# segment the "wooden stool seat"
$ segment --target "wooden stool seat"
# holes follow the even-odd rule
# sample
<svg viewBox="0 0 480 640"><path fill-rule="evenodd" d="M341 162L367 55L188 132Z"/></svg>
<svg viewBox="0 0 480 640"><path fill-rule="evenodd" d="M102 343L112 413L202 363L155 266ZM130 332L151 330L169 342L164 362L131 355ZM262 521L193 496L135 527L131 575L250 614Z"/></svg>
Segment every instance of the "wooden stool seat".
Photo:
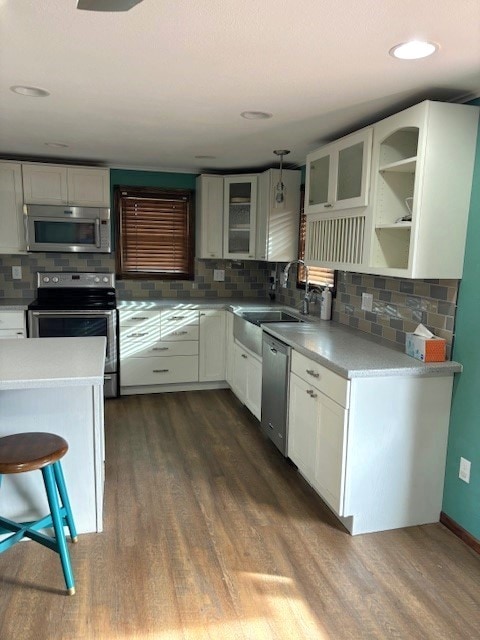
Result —
<svg viewBox="0 0 480 640"><path fill-rule="evenodd" d="M41 470L50 510L49 514L35 521L17 522L0 517L0 534L11 534L0 542L0 554L26 537L58 553L60 558L68 594L72 596L75 592L74 579L64 529L65 525L69 529L72 542L76 542L77 535L60 460L68 450L68 443L61 437L55 434L39 432L29 432L0 437L0 486L3 475L18 474L37 470ZM48 536L43 530L54 529L55 537Z"/></svg>
<svg viewBox="0 0 480 640"><path fill-rule="evenodd" d="M55 462L63 457L68 450L68 444L62 437L49 433L36 432L32 433L24 433L7 436L0 438L0 474L9 474L20 473L40 469Z"/></svg>

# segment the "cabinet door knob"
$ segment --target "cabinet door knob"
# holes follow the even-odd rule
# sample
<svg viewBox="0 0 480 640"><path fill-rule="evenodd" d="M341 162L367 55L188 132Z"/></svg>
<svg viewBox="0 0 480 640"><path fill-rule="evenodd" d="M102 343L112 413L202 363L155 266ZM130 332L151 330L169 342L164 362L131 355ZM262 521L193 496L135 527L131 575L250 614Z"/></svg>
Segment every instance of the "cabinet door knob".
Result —
<svg viewBox="0 0 480 640"><path fill-rule="evenodd" d="M326 208L331 208L333 205L330 203L325 203L324 206Z"/></svg>
<svg viewBox="0 0 480 640"><path fill-rule="evenodd" d="M242 354L241 357L245 359L247 359L247 355L246 354Z"/></svg>
<svg viewBox="0 0 480 640"><path fill-rule="evenodd" d="M316 378L319 378L320 376L321 375L317 372L314 372L316 371L309 369L311 370L306 370L306 373Z"/></svg>
<svg viewBox="0 0 480 640"><path fill-rule="evenodd" d="M317 397L317 394L312 390L307 390L306 392L310 397L315 398Z"/></svg>

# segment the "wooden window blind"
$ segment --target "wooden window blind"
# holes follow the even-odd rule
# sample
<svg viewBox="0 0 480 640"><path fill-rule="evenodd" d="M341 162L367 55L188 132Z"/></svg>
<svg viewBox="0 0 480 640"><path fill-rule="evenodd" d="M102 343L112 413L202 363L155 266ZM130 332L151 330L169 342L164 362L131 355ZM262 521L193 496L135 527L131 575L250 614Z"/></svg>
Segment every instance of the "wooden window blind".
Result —
<svg viewBox="0 0 480 640"><path fill-rule="evenodd" d="M133 187L117 187L115 194L118 226L117 271L118 277L176 279L180 280L193 279L194 275L193 260L193 226L192 192L183 190L150 189Z"/></svg>
<svg viewBox="0 0 480 640"><path fill-rule="evenodd" d="M329 285L330 287L334 287L334 270L327 268L309 266L309 284L321 286ZM298 252L299 259L305 259L306 224L306 216L304 212L304 190L302 187L300 209L299 247ZM305 270L303 266L299 264L297 272L297 286L303 288L305 285Z"/></svg>

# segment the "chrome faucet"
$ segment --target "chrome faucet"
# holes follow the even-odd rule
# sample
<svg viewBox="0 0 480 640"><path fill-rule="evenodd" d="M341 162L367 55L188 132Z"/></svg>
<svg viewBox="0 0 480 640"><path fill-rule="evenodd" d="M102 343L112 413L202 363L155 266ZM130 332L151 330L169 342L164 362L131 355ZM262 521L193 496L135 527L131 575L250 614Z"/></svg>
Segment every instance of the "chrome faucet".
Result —
<svg viewBox="0 0 480 640"><path fill-rule="evenodd" d="M309 277L309 269L303 260L299 259L298 260L290 261L285 267L283 272L284 278L283 286L286 287L288 282L288 276L290 268L293 264L300 264L304 266L305 272L305 293L303 301L302 300L301 314L308 315L309 311L308 283Z"/></svg>

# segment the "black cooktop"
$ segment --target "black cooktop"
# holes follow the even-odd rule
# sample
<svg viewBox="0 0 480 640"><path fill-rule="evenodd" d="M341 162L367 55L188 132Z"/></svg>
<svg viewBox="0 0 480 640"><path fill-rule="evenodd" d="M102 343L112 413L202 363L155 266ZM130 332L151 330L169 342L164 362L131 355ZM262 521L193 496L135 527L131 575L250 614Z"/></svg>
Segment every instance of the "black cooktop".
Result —
<svg viewBox="0 0 480 640"><path fill-rule="evenodd" d="M37 292L38 297L28 307L29 310L53 310L57 311L76 310L110 310L116 308L116 300L115 289L111 288L84 289L76 288L64 288L60 289L39 289Z"/></svg>

